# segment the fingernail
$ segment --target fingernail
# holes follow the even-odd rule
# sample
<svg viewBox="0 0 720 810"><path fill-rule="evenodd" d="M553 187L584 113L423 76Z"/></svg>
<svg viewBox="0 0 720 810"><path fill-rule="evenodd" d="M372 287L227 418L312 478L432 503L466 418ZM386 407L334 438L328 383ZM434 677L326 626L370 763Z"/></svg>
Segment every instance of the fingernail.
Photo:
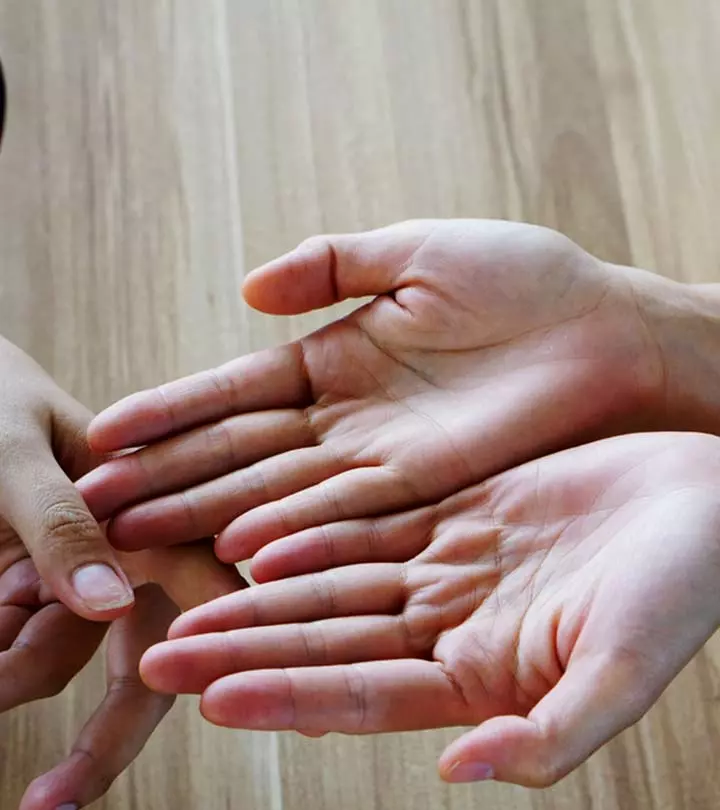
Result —
<svg viewBox="0 0 720 810"><path fill-rule="evenodd" d="M108 565L96 563L83 566L75 571L73 578L73 585L76 593L85 604L93 610L102 611L125 607L133 602L133 594L131 590Z"/></svg>
<svg viewBox="0 0 720 810"><path fill-rule="evenodd" d="M80 810L80 806L78 804L74 803L67 803L57 807L56 810Z"/></svg>
<svg viewBox="0 0 720 810"><path fill-rule="evenodd" d="M486 763L472 762L457 762L451 769L448 776L448 781L453 782L473 782L494 779L494 771L492 766Z"/></svg>

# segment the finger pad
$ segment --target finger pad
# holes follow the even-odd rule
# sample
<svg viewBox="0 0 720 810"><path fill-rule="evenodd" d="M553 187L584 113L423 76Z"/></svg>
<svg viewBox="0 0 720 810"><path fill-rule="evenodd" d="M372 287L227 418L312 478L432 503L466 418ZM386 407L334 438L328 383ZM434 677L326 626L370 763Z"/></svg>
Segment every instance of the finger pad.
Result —
<svg viewBox="0 0 720 810"><path fill-rule="evenodd" d="M256 729L272 729L288 727L291 719L288 715L288 692L287 682L278 673L266 672L257 672L227 677L212 683L203 694L201 702L201 714L210 722L217 725L239 728Z"/></svg>

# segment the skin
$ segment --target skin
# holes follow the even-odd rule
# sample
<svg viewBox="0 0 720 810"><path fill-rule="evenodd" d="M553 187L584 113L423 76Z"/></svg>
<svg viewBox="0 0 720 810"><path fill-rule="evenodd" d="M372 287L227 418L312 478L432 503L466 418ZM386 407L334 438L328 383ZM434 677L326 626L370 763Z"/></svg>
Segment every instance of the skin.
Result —
<svg viewBox="0 0 720 810"><path fill-rule="evenodd" d="M103 459L91 452L84 437L92 414L57 387L39 366L12 344L0 339L0 540L0 712L59 693L92 657L107 633L107 696L84 728L65 762L32 783L23 799L20 810L52 810L66 803L84 805L100 797L135 757L173 702L170 698L152 693L138 678L138 665L144 650L165 638L169 625L178 612L244 586L235 568L219 564L207 542L131 554L114 551L72 482ZM73 588L73 572L90 563L109 564L128 591L124 604L96 609L78 597Z"/></svg>
<svg viewBox="0 0 720 810"><path fill-rule="evenodd" d="M615 433L652 429L719 431L720 391L715 359L720 328L712 293L638 271L614 267L595 259L560 234L542 228L496 221L411 221L363 234L314 238L247 277L244 292L249 304L266 312L286 315L322 308L343 299L374 295L374 301L306 338L125 399L98 416L89 427L89 443L98 453L147 446L99 467L79 482L79 488L98 520L111 519L108 536L118 549L136 549L217 535L216 550L220 559L231 562L254 557L253 574L259 581L284 575L270 551L275 541L316 525L429 504L531 458Z"/></svg>
<svg viewBox="0 0 720 810"><path fill-rule="evenodd" d="M472 723L480 726L449 749L440 764L443 777L457 782L488 776L527 785L550 785L644 712L717 625L716 440L708 436L630 436L603 444L587 444L616 434L677 430L719 433L720 389L716 365L720 324L716 289L684 285L597 260L557 233L533 226L469 220L408 222L364 234L314 238L247 277L246 301L265 312L289 316L347 299L375 295L369 304L306 338L134 396L111 407L92 422L88 441L97 453L142 448L98 468L78 482L82 494L118 549L157 547L215 534L218 558L230 562L253 557L252 574L263 585L233 599L217 602L175 625L172 634L219 633L158 646L143 659L146 682L159 690L204 692L203 711L212 722L248 728L294 728L309 733L386 731ZM672 471L669 446L689 462Z"/></svg>
<svg viewBox="0 0 720 810"><path fill-rule="evenodd" d="M210 722L235 728L360 734L465 725L478 726L451 744L440 759L440 774L450 782L491 778L533 787L548 786L567 774L605 742L641 717L685 664L720 625L720 439L703 435L656 433L608 439L528 463L432 505L389 516L339 522L305 533L302 544L306 568L340 567L265 584L208 603L174 621L168 641L147 652L140 667L145 682L158 691L202 693L202 712Z"/></svg>
<svg viewBox="0 0 720 810"><path fill-rule="evenodd" d="M0 712L33 700L59 694L91 658L107 634L106 660L107 686L105 698L82 729L66 759L29 785L19 810L53 810L68 803L83 807L100 798L136 757L174 702L174 698L151 691L141 680L138 673L141 656L152 645L165 640L171 621L182 611L245 586L234 569L219 564L207 542L170 550L150 551L132 555L118 555L135 589L136 604L130 613L109 625L81 619L47 593L27 554L3 572L0 582Z"/></svg>

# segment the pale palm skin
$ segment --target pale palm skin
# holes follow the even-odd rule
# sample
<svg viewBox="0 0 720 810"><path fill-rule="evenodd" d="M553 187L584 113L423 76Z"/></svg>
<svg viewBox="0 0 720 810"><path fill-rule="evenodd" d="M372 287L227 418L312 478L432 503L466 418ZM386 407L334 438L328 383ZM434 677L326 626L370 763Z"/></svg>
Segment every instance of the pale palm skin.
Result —
<svg viewBox="0 0 720 810"><path fill-rule="evenodd" d="M119 549L150 547L216 534L216 552L226 562L253 557L252 573L260 582L336 568L306 580L284 580L211 605L175 626L175 633L230 631L158 647L145 657L144 676L153 687L168 691L204 691L204 714L215 722L244 727L365 732L475 723L497 716L450 748L440 765L445 778L460 780L489 775L526 785L549 785L643 712L717 625L717 445L713 437L631 437L560 454L512 471L520 463L590 440L632 430L718 430L718 317L715 293L604 264L554 232L507 222L410 222L367 234L316 238L250 275L244 290L249 304L268 312L291 315L351 297L376 295L374 302L302 341L234 361L217 369L133 396L102 413L90 427L89 442L98 453L149 445L101 467L79 481L80 491ZM669 447L689 461L679 470L654 467L669 458ZM295 704L288 703L289 675Z"/></svg>
<svg viewBox="0 0 720 810"><path fill-rule="evenodd" d="M330 561L339 568L250 588L199 607L176 620L167 641L146 653L141 669L145 682L158 691L203 693L202 712L213 723L241 728L366 733L480 724L449 747L440 761L441 775L454 782L491 777L530 786L548 786L569 772L612 736L639 719L720 623L720 439L703 435L657 433L609 439L531 462L430 506L392 516L345 521L306 532L303 543L309 569Z"/></svg>
<svg viewBox="0 0 720 810"><path fill-rule="evenodd" d="M636 270L623 271L598 261L556 232L498 221L415 221L356 236L318 237L249 276L245 296L258 309L285 314L321 307L343 298L378 294L372 303L301 341L233 361L225 366L130 397L102 413L90 427L90 445L103 452L151 443L150 447L101 467L79 483L85 498L99 520L114 516L108 531L116 547L128 549L218 535L216 551L225 562L250 558L265 545L291 533L339 519L383 513L435 501L535 456L617 432L649 428L706 430L718 421L712 408L704 407L674 364L676 345L665 333L698 307L692 289ZM283 575L260 555L253 571L260 578ZM702 327L713 318L702 313L696 316Z"/></svg>

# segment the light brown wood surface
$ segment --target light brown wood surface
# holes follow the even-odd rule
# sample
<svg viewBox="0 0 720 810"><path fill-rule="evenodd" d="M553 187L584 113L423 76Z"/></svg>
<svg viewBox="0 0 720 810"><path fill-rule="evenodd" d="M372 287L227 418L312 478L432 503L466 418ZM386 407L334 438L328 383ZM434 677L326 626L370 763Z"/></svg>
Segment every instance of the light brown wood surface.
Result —
<svg viewBox="0 0 720 810"><path fill-rule="evenodd" d="M482 216L524 219L557 227L603 258L647 267L685 280L720 281L720 3L709 0L74 0L0 0L0 52L8 73L10 118L0 163L0 331L35 356L76 396L96 409L131 391L303 333L322 320L316 316L280 322L251 313L239 300L238 285L246 270L316 232L365 228L415 216ZM650 715L555 789L536 793L501 785L448 788L435 775L435 759L452 732L313 742L291 735L228 733L203 724L192 700L181 701L140 758L98 808L290 810L468 810L481 807L499 810L709 810L720 807L720 646L717 639L692 663ZM100 664L92 666L63 696L0 716L0 809L13 810L27 782L61 758L103 691Z"/></svg>

